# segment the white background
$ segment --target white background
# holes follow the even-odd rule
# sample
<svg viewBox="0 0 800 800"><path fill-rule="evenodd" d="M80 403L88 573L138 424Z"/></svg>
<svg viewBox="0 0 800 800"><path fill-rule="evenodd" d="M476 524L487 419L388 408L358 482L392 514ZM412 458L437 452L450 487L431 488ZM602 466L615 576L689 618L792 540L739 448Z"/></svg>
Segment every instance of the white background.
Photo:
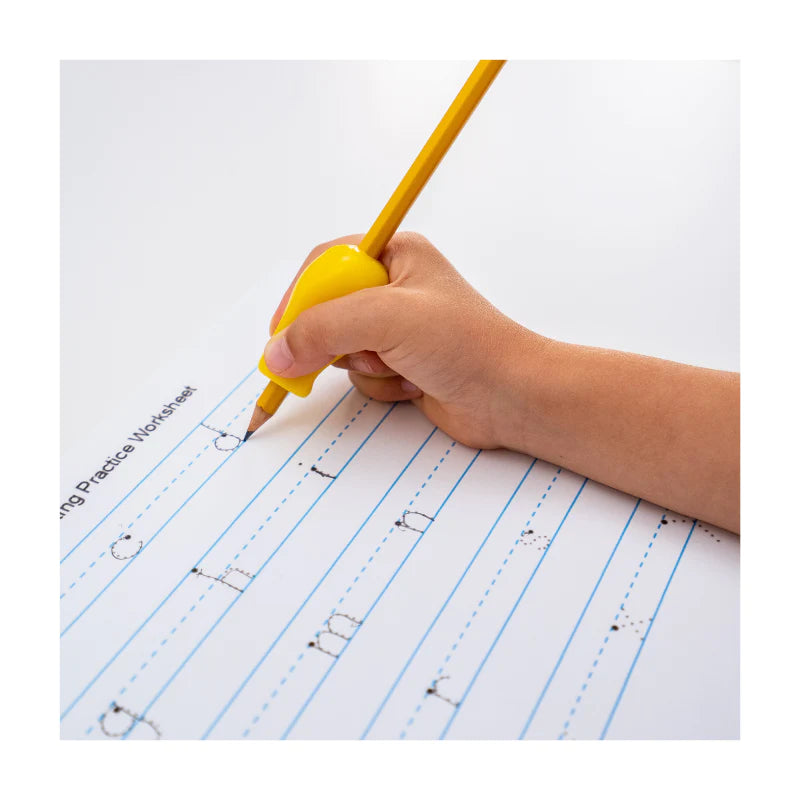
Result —
<svg viewBox="0 0 800 800"><path fill-rule="evenodd" d="M366 231L469 73L473 62L249 62L65 62L61 67L62 277L62 445L69 450L102 415L103 398L144 381L181 344L203 336L219 315L268 270L288 282L311 246L341 234ZM682 62L512 61L506 65L402 226L425 234L475 286L508 315L543 334L568 341L634 351L715 368L737 370L739 342L738 217L738 63L730 61ZM277 300L264 297L264 333ZM254 363L264 341L252 342Z"/></svg>
<svg viewBox="0 0 800 800"><path fill-rule="evenodd" d="M743 388L743 521L747 543L743 575L743 740L739 743L685 743L568 747L541 742L524 758L520 748L497 742L457 743L450 747L370 747L366 761L346 742L258 749L219 745L203 765L203 784L210 790L229 791L232 774L261 785L266 761L276 785L297 793L297 776L307 774L309 756L339 776L341 765L359 764L329 795L353 797L353 788L371 792L387 773L386 797L404 797L423 786L466 797L502 793L511 797L530 782L531 764L535 765L537 786L570 797L613 784L625 798L639 795L644 784L653 798L673 798L690 784L697 793L786 792L797 738L797 700L787 689L797 679L792 630L799 542L785 528L795 494L791 420L795 415L794 371L785 367L795 361L798 239L795 235L800 177L800 107L790 101L797 89L796 8L786 0L768 0L758 5L724 0L674 0L644 4L636 0L567 0L560 4L493 0L491 13L475 2L460 3L463 18L455 20L452 3L407 0L402 11L365 0L295 4L228 0L224 14L211 5L181 0L140 0L135 4L80 0L69 3L44 2L6 6L7 24L1 25L5 110L15 123L4 128L2 210L10 223L0 240L3 262L13 267L14 287L2 323L6 342L25 345L7 350L6 372L34 391L4 394L6 418L38 420L38 442L52 444L59 436L58 420L52 416L54 368L59 327L59 58L444 57L742 59L742 362L747 375ZM128 750L105 748L101 758L94 747L59 742L56 717L58 656L55 636L31 636L31 631L56 631L56 595L29 592L29 572L19 570L2 585L10 609L24 595L30 604L28 613L7 615L7 640L27 642L26 657L7 663L9 692L5 741L16 757L8 782L70 797L99 796L111 786L120 797L140 798L143 783L161 796L186 787L186 774L197 775L197 746L150 749L136 764L140 781L119 783L131 764ZM56 531L51 510L40 499L44 484L56 500L59 464L30 445L30 428L20 423L6 433L17 474L42 476L42 480L15 484L18 500L7 516L8 531ZM32 537L19 535L6 538L7 563L22 563ZM53 557L40 570L43 584L56 585L57 565ZM32 314L26 297L36 297L43 313Z"/></svg>

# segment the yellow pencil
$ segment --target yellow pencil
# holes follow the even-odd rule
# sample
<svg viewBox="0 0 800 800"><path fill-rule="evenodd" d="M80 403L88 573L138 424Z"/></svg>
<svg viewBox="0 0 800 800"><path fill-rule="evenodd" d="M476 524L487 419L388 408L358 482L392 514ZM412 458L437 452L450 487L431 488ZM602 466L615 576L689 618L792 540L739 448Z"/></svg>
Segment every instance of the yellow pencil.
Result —
<svg viewBox="0 0 800 800"><path fill-rule="evenodd" d="M359 249L373 259L379 259L384 248L394 234L412 205L504 64L504 60L483 60L478 63L383 209L359 245ZM244 442L275 413L285 398L288 390L271 380L258 400L245 436Z"/></svg>

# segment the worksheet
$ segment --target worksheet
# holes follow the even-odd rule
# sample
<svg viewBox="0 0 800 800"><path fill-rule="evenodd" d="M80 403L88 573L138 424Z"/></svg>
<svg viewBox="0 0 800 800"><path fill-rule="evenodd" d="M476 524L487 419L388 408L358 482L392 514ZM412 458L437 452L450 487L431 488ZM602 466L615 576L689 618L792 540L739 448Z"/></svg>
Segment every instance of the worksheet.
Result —
<svg viewBox="0 0 800 800"><path fill-rule="evenodd" d="M471 450L435 427L411 404L383 404L357 393L342 370L325 370L308 399L289 397L276 416L244 445L241 439L266 379L254 368L265 339L264 310L244 300L203 346L168 361L150 383L116 403L97 431L87 431L78 451L63 456L61 506L61 732L67 739L552 739L739 738L739 539L735 535L619 492L549 463L514 452Z"/></svg>

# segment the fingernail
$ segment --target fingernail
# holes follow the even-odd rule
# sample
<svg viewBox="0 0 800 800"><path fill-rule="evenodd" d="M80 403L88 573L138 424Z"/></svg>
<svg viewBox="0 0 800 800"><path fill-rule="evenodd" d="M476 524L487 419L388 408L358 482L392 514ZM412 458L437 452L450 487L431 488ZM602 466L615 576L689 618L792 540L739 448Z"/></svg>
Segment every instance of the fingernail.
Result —
<svg viewBox="0 0 800 800"><path fill-rule="evenodd" d="M265 348L265 361L268 367L272 372L281 373L289 369L294 364L294 358L289 348L285 335L280 335L270 339Z"/></svg>
<svg viewBox="0 0 800 800"><path fill-rule="evenodd" d="M400 385L402 390L407 393L415 393L421 390L414 384L404 379L403 378Z"/></svg>
<svg viewBox="0 0 800 800"><path fill-rule="evenodd" d="M353 369L359 372L366 373L370 373L374 372L371 364L367 359L361 358L355 357L357 358L351 358L351 365Z"/></svg>

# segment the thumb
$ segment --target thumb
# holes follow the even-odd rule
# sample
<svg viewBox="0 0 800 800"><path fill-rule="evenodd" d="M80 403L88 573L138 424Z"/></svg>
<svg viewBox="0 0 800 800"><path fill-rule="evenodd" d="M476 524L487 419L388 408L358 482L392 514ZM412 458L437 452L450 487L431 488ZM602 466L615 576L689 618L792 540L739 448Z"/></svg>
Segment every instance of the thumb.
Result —
<svg viewBox="0 0 800 800"><path fill-rule="evenodd" d="M268 368L273 372L284 377L297 377L311 373L327 365L338 356L365 350L384 352L402 335L395 324L400 318L394 288L388 286L366 289L314 306L304 311L285 329L271 338L265 347L264 356Z"/></svg>

